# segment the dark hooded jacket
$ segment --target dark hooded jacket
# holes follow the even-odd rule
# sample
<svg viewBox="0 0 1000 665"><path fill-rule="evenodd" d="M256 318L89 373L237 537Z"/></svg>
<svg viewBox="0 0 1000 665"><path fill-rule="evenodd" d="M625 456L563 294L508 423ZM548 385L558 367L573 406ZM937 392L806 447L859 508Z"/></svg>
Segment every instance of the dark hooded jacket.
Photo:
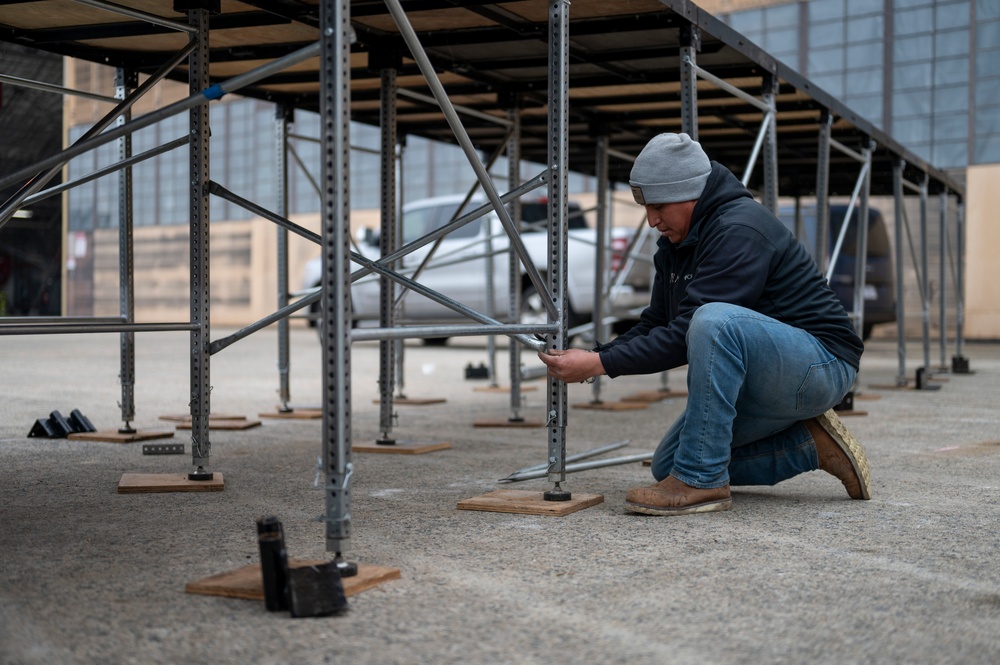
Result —
<svg viewBox="0 0 1000 665"><path fill-rule="evenodd" d="M803 246L768 209L756 202L748 191L727 168L713 161L711 174L693 212L689 233L678 246L661 236L654 259L655 273L650 305L643 311L639 322L629 332L598 348L603 366L610 377L659 372L688 364L686 334L693 314L700 305L711 302L724 302L744 307L811 333L830 353L858 370L863 345L844 309L817 266Z"/></svg>

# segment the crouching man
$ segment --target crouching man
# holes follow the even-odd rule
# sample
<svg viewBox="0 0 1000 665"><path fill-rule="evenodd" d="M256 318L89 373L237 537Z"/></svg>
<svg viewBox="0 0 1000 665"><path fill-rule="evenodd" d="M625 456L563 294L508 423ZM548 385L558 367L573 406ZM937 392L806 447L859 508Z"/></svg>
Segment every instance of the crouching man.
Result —
<svg viewBox="0 0 1000 665"><path fill-rule="evenodd" d="M580 382L594 376L655 373L687 365L688 400L685 411L668 430L656 450L651 467L656 484L630 489L625 500L629 511L655 515L678 515L731 509L730 485L772 485L807 471L821 469L840 479L852 499L870 499L870 477L866 454L832 410L852 387L864 346L841 304L806 250L769 210L756 201L730 170L708 159L701 146L685 134L662 134L653 138L635 160L630 177L634 199L646 209L648 224L661 234L654 259L655 275L650 304L630 331L592 351L569 349L539 355L553 377L566 382Z"/></svg>

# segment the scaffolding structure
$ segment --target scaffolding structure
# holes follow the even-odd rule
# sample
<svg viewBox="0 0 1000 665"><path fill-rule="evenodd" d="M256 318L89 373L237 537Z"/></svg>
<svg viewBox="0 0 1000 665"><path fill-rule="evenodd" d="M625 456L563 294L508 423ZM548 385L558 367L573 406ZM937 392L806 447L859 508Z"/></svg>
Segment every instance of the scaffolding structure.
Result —
<svg viewBox="0 0 1000 665"><path fill-rule="evenodd" d="M606 265L609 196L614 183L627 181L632 158L657 132L684 131L702 142L710 157L730 167L776 213L779 195L816 197L818 220L816 257L827 256L829 196L850 194L849 211L858 206L857 254L864 257L870 195L895 195L899 386L907 383L904 325L904 241L908 241L921 295L924 355L917 383L931 373L927 198L941 197L941 285L950 273L958 313L952 371L969 371L963 355L963 188L724 24L685 0L549 0L544 3L430 2L322 0L306 3L147 0L136 10L100 0L43 0L4 6L0 39L116 66L115 107L76 143L28 168L0 175L0 187L22 186L0 209L0 227L20 208L89 180L42 189L70 159L115 140L120 162L99 174L119 172L120 317L0 320L0 335L101 332L121 335L122 427L128 429L135 417L134 333L183 330L190 334L190 402L193 481L212 477L209 430L211 356L270 324L277 324L280 407L289 408L288 317L318 303L322 336L322 467L325 480L327 549L343 567L351 536L351 345L358 340L380 341L380 437L391 440L398 339L474 335L510 337L511 420L520 418L520 350L566 349L569 329L567 295L567 174L572 170L596 175L598 187L594 333L602 337L609 292L617 278ZM136 322L134 314L131 165L186 144L190 163L190 316L185 322ZM230 336L211 339L209 201L214 195L238 204L277 225L278 310ZM510 299L507 323L428 288L400 270L400 260L489 212L497 215L510 242ZM400 134L415 134L460 145L487 203L416 240L401 245L397 164ZM274 102L278 171L273 201L267 206L229 191L211 179L208 104L236 92ZM381 257L373 261L352 248L350 221L350 120L381 127ZM320 113L321 234L310 232L287 219L288 124L296 108ZM548 378L546 397L546 462L541 469L551 485L546 499L565 499L567 418L566 385ZM547 266L534 266L520 237L518 198L544 185L548 191ZM289 295L287 253L289 231L320 245L323 288L295 299ZM399 289L413 291L469 318L464 325L398 325ZM351 283L371 273L381 282L380 317L377 328L351 329ZM130 137L135 131L186 112L190 133L157 151L132 156ZM187 98L134 118L130 108L160 81L167 77L188 82ZM516 323L522 274L542 297L547 323ZM508 155L508 191L499 191L480 153ZM920 197L919 260L902 200L908 191ZM860 330L863 324L865 263L857 260L852 317ZM545 164L544 171L522 182L522 160ZM941 365L945 365L947 319L941 297ZM845 222L828 261L831 271L849 228ZM955 241L948 234L951 207L955 210Z"/></svg>

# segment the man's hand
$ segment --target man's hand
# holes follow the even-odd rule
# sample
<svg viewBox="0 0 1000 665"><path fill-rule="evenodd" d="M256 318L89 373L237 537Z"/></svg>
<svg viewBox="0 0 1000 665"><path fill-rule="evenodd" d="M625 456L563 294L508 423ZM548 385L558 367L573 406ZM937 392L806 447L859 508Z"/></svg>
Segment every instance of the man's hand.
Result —
<svg viewBox="0 0 1000 665"><path fill-rule="evenodd" d="M583 382L592 377L606 374L598 353L581 349L570 349L564 350L554 349L546 353L538 352L538 357L548 368L548 375L567 383Z"/></svg>

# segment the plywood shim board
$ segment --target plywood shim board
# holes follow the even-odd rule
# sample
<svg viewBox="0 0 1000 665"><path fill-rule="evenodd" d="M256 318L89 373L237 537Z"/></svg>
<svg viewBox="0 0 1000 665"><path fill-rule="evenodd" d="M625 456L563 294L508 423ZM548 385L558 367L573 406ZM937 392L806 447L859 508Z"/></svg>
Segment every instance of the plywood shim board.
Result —
<svg viewBox="0 0 1000 665"><path fill-rule="evenodd" d="M128 443L166 438L171 438L175 435L173 430L139 430L129 433L122 433L115 430L103 431L71 433L66 438L73 440L93 441L119 443Z"/></svg>
<svg viewBox="0 0 1000 665"><path fill-rule="evenodd" d="M861 410L855 410L835 410L838 416L842 417L859 416L867 416L869 412Z"/></svg>
<svg viewBox="0 0 1000 665"><path fill-rule="evenodd" d="M590 402L574 404L573 407L575 408L610 411L625 411L646 409L649 404L640 402Z"/></svg>
<svg viewBox="0 0 1000 665"><path fill-rule="evenodd" d="M178 492L201 492L222 491L224 487L224 478L222 473L214 472L213 480L203 481L193 481L188 479L187 474L157 474L127 473L123 474L118 485L118 493L155 493Z"/></svg>
<svg viewBox="0 0 1000 665"><path fill-rule="evenodd" d="M236 419L209 418L208 424L209 430L244 430L262 425L260 420L249 420L244 417ZM187 430L192 429L192 421L189 420L180 422L176 425L177 429L182 429Z"/></svg>
<svg viewBox="0 0 1000 665"><path fill-rule="evenodd" d="M479 387L474 387L473 392L498 393L502 393L509 394L512 389L508 386L483 386ZM520 386L520 392L529 392L537 390L537 386Z"/></svg>
<svg viewBox="0 0 1000 665"><path fill-rule="evenodd" d="M359 452L376 453L387 454L423 454L452 448L451 444L447 442L435 442L431 443L402 440L397 440L395 444L388 445L370 444L352 444L352 452Z"/></svg>
<svg viewBox="0 0 1000 665"><path fill-rule="evenodd" d="M543 423L537 420L525 420L515 421L508 419L478 419L473 421L473 426L479 428L538 428L542 427Z"/></svg>
<svg viewBox="0 0 1000 665"><path fill-rule="evenodd" d="M648 391L642 391L625 396L621 398L621 402L639 402L652 403L674 398L687 397L687 391L659 390L650 390Z"/></svg>
<svg viewBox="0 0 1000 665"><path fill-rule="evenodd" d="M232 571L211 576L189 583L185 587L185 591L189 593L260 601L264 600L263 581L260 563L248 565ZM357 575L342 578L345 595L352 596L386 582L401 578L400 569L359 563ZM329 563L321 560L293 560L289 560L289 567L294 568Z"/></svg>
<svg viewBox="0 0 1000 665"><path fill-rule="evenodd" d="M393 398L393 404L400 405L412 405L419 406L435 404L445 403L447 399L441 398L414 398L402 397L402 398ZM380 399L373 399L372 404L380 404Z"/></svg>
<svg viewBox="0 0 1000 665"><path fill-rule="evenodd" d="M546 501L543 496L544 492L524 490L499 490L461 501L457 505L458 510L466 510L556 516L563 516L602 503L604 499L603 495L574 493L569 501Z"/></svg>
<svg viewBox="0 0 1000 665"><path fill-rule="evenodd" d="M175 414L168 414L159 416L159 420L183 422L192 420L192 415L189 413L179 413ZM213 413L209 413L209 419L235 420L246 419L246 416L241 414Z"/></svg>
<svg viewBox="0 0 1000 665"><path fill-rule="evenodd" d="M305 410L307 409L295 409L288 411L277 411L268 413L266 412L257 414L261 418L288 419L300 419L302 420L322 418L323 413L321 409Z"/></svg>

